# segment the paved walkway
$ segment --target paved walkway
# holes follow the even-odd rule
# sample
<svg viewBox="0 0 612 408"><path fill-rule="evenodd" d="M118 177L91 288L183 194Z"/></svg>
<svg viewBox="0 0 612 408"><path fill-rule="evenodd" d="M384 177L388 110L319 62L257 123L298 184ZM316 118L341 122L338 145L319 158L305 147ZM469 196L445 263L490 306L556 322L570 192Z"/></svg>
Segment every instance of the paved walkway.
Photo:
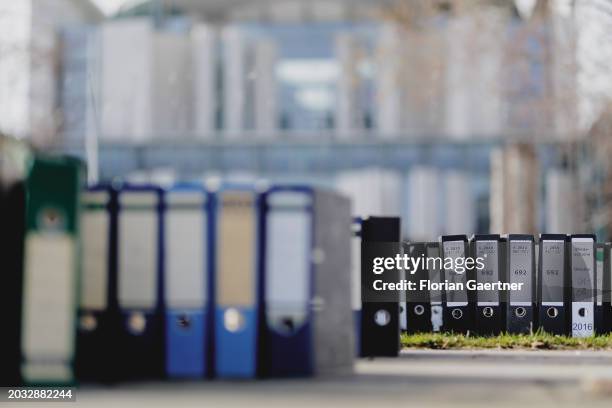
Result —
<svg viewBox="0 0 612 408"><path fill-rule="evenodd" d="M251 407L299 407L303 406L324 407L378 407L382 406L405 407L447 406L452 407L517 407L521 406L556 407L563 406L612 407L612 353L597 352L517 351L438 351L406 350L396 359L359 360L354 375L311 379L264 380L254 381L172 382L124 385L110 388L88 386L79 390L77 406L110 406L177 407L181 406L218 407L246 406ZM28 404L15 405L23 408ZM54 403L53 408L63 405Z"/></svg>

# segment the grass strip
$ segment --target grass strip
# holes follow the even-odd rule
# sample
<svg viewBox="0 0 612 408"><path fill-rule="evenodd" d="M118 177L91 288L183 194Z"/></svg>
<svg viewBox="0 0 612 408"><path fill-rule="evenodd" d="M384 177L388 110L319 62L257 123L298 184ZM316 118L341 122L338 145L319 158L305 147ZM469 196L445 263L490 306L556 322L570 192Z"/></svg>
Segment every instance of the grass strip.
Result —
<svg viewBox="0 0 612 408"><path fill-rule="evenodd" d="M448 333L433 333L401 334L401 344L403 348L434 349L513 349L564 350L612 350L612 334L594 336L585 338L576 338L565 336L554 335L542 332L538 332L531 334L504 334L488 337Z"/></svg>

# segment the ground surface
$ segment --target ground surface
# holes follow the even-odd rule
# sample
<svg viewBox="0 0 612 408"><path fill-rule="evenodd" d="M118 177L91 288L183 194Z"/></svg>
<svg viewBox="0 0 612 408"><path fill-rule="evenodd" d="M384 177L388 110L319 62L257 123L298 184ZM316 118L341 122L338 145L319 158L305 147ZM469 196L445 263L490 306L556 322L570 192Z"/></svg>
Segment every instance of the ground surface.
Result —
<svg viewBox="0 0 612 408"><path fill-rule="evenodd" d="M66 406L126 407L130 406L163 407L195 406L200 407L221 407L244 406L250 407L343 406L351 407L404 406L418 407L435 406L470 407L528 406L547 407L571 406L612 407L612 353L600 351L521 351L489 350L450 351L442 350L404 350L399 358L392 358L357 361L355 375L312 379L242 381L238 382L215 381L211 382L130 384L111 388L90 386L79 389L77 404L66 404ZM59 407L64 404L53 403L52 407ZM30 404L18 403L22 408Z"/></svg>

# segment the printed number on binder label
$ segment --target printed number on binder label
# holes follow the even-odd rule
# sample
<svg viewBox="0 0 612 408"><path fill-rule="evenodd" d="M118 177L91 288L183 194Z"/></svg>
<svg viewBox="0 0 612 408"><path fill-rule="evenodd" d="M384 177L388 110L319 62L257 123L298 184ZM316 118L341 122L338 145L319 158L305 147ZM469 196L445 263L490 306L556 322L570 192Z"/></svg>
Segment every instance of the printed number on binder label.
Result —
<svg viewBox="0 0 612 408"><path fill-rule="evenodd" d="M593 324L591 323L573 323L572 326L572 330L575 331L580 331L585 330L589 331L593 330Z"/></svg>

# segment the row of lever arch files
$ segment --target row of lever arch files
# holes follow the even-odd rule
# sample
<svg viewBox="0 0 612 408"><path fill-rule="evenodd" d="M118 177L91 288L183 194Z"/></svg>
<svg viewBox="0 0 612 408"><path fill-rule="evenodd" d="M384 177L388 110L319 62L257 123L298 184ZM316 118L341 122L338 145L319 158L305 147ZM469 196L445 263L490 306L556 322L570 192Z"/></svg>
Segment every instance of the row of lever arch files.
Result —
<svg viewBox="0 0 612 408"><path fill-rule="evenodd" d="M226 186L211 194L199 185L179 185L165 189L150 185L95 186L82 191L80 161L64 158L36 157L25 183L25 228L23 232L23 267L11 269L15 290L22 284L22 299L16 300L22 310L12 326L17 341L11 343L8 352L12 363L2 369L4 384L23 382L30 384L65 383L75 381L162 378L249 378L261 376L305 376L326 372L351 372L355 353L355 332L350 300L351 202L341 195L304 186L278 186L259 191L251 186ZM18 188L2 196L7 197L24 193ZM19 222L13 228L15 238L19 233ZM13 206L16 215L21 208Z"/></svg>
<svg viewBox="0 0 612 408"><path fill-rule="evenodd" d="M495 335L503 332L516 333L530 333L539 329L555 334L583 337L612 331L612 305L610 301L612 269L610 262L611 244L597 243L594 234L542 234L537 240L531 235L510 234L506 236L494 235L475 235L469 240L465 235L443 236L438 243L406 244L404 249L412 256L443 257L458 255L484 258L484 267L459 274L451 269L422 268L407 278L417 281L427 279L433 282L459 282L464 284L464 290L407 291L400 301L399 323L402 330L409 332L443 331L484 335ZM520 290L495 291L469 290L468 280L480 283L506 282L523 284Z"/></svg>
<svg viewBox="0 0 612 408"><path fill-rule="evenodd" d="M6 327L15 335L2 337L2 349L8 358L0 373L3 384L28 383L63 383L75 380L106 380L189 377L249 378L262 375L285 376L351 370L356 345L362 355L396 355L399 348L399 328L409 331L445 330L457 332L474 331L486 334L502 331L524 332L541 326L550 331L583 336L606 329L611 319L609 298L576 299L573 284L580 282L582 292L610 286L608 274L596 271L599 257L609 272L609 250L590 236L542 235L538 244L531 236L477 236L469 241L463 236L444 236L440 243L407 245L413 256L423 251L443 256L447 250L479 254L481 243L491 250L497 244L497 277L510 280L514 263L524 265L518 278L528 283L530 298L479 299L472 291L465 294L465 302L441 293L438 300L432 295L427 302L402 301L393 303L352 302L358 317L354 319L350 299L350 202L340 195L303 186L279 186L260 191L251 186L226 186L212 194L199 185L180 185L169 189L139 185L100 186L81 190L81 163L70 158L37 158L24 185L2 192L2 209L8 220L2 246L8 254L3 295L18 293L24 296L1 296L3 310L15 310ZM399 218L371 218L361 221L361 233L355 240L393 242L400 241ZM555 274L536 272L551 269L555 265L564 283L561 298L543 302L542 294ZM420 270L414 277L442 278L455 272ZM518 259L512 245L531 248ZM362 285L373 275L368 268L361 268ZM488 264L485 270L492 273L482 281L495 277L495 265ZM25 207L25 224L18 222ZM552 263L550 254L562 254Z"/></svg>

